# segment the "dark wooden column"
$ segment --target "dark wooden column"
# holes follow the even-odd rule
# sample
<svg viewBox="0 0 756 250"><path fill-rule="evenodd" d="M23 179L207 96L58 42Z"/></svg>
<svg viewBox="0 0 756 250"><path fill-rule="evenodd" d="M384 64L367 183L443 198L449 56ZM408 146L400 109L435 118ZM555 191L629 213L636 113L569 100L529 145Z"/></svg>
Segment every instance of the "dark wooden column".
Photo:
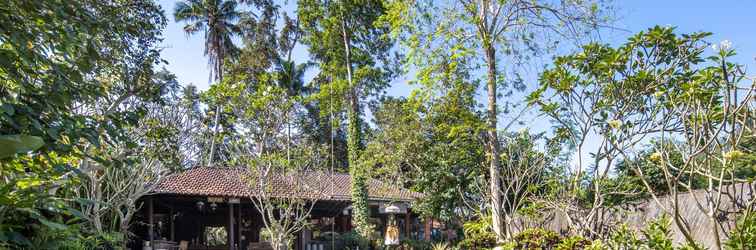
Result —
<svg viewBox="0 0 756 250"><path fill-rule="evenodd" d="M426 216L424 228L425 226L424 235L424 240L426 241L430 241L431 239L432 220L432 218L431 217L427 217Z"/></svg>
<svg viewBox="0 0 756 250"><path fill-rule="evenodd" d="M154 213L153 200L151 196L149 199L148 197L148 211L147 209L148 215L148 224L149 222L148 231L148 240L150 241L150 245L152 248L152 241L154 238Z"/></svg>
<svg viewBox="0 0 756 250"><path fill-rule="evenodd" d="M234 207L232 203L228 203L229 207L229 224L228 228L229 228L228 232L227 232L229 236L229 250L235 250L234 245L235 245L235 241L234 220L234 211L233 207Z"/></svg>
<svg viewBox="0 0 756 250"><path fill-rule="evenodd" d="M171 204L169 216L170 226L170 239L171 241L175 241L175 235L174 216L174 210L172 205Z"/></svg>
<svg viewBox="0 0 756 250"><path fill-rule="evenodd" d="M238 245L238 249L243 249L244 246L242 246L242 228L241 230L243 214L242 211L242 206L240 202L237 206L237 212L238 210L236 222L237 241L239 242Z"/></svg>
<svg viewBox="0 0 756 250"><path fill-rule="evenodd" d="M405 235L406 239L411 239L411 223L412 225L410 210L408 207L407 210L405 214Z"/></svg>

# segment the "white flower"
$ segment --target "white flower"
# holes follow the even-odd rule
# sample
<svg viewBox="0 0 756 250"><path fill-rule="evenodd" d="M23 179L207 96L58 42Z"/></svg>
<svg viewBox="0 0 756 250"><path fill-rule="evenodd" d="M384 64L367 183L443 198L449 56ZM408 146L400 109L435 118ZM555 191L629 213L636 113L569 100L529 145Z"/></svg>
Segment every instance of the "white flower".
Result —
<svg viewBox="0 0 756 250"><path fill-rule="evenodd" d="M649 159L654 162L657 162L662 159L662 154L658 152L655 152L650 155Z"/></svg>
<svg viewBox="0 0 756 250"><path fill-rule="evenodd" d="M621 127L622 123L621 121L617 120L612 120L608 122L609 126L614 129L617 129Z"/></svg>
<svg viewBox="0 0 756 250"><path fill-rule="evenodd" d="M517 132L520 134L526 134L528 132L527 128L523 127L524 128L520 128Z"/></svg>
<svg viewBox="0 0 756 250"><path fill-rule="evenodd" d="M720 51L719 50L718 46L716 44L712 44L711 46L712 50L714 50L716 52Z"/></svg>
<svg viewBox="0 0 756 250"><path fill-rule="evenodd" d="M732 47L732 43L728 40L724 40L720 42L720 48L723 50L728 50Z"/></svg>

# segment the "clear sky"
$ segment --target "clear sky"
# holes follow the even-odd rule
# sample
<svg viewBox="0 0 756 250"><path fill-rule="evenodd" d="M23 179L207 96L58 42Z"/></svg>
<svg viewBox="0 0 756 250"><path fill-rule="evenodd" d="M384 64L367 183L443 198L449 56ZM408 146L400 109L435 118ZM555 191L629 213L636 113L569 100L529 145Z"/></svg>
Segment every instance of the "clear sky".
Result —
<svg viewBox="0 0 756 250"><path fill-rule="evenodd" d="M615 26L629 31L612 30L601 33L604 42L616 45L624 42L628 36L652 26L657 25L677 27L678 33L687 33L699 31L707 31L715 33L709 39L712 43L728 39L740 54L735 59L738 63L745 64L751 75L756 75L756 66L754 62L756 55L756 1L736 0L709 1L699 0L654 0L617 0L615 4L619 20ZM201 91L209 86L207 58L203 56L203 35L199 34L189 37L181 30L184 24L173 22L172 12L176 1L159 0L169 19L169 23L164 33L163 58L168 62L167 69L176 74L180 83L197 85ZM406 85L406 77L394 80L388 95L404 96L410 93L412 86ZM529 119L524 126L537 129L548 129L548 121L540 119ZM295 59L301 63L309 58L305 49L300 47L294 54ZM283 0L280 4L291 13L296 0ZM527 79L529 91L533 89L537 83L534 79ZM484 93L480 93L481 102L485 102Z"/></svg>

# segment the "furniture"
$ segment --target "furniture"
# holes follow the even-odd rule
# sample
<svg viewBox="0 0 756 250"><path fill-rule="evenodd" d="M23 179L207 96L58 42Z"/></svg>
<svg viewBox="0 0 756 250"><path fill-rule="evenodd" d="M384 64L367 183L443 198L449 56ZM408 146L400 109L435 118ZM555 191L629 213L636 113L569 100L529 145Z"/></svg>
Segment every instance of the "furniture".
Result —
<svg viewBox="0 0 756 250"><path fill-rule="evenodd" d="M252 242L254 243L249 243L247 250L273 250L272 246L267 242Z"/></svg>
<svg viewBox="0 0 756 250"><path fill-rule="evenodd" d="M175 245L176 247L176 242L164 240L153 240L152 245L153 243L152 249L157 250L169 250L174 249Z"/></svg>
<svg viewBox="0 0 756 250"><path fill-rule="evenodd" d="M178 246L174 246L171 250L188 250L189 241L180 241Z"/></svg>

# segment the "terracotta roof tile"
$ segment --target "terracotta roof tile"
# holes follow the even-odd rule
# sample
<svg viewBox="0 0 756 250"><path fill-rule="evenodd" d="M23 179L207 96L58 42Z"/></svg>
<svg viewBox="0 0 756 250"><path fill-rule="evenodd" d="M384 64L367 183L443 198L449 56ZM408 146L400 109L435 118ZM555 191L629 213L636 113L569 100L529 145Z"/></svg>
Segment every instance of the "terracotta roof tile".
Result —
<svg viewBox="0 0 756 250"><path fill-rule="evenodd" d="M260 196L262 187L268 196L279 197L315 198L319 199L348 201L351 197L350 193L351 177L347 174L336 173L330 174L319 172L309 172L295 177L291 176L271 176L265 179L269 184L259 185L246 169L239 168L198 167L166 177L157 186L153 193L162 194L196 195L209 196L240 197ZM368 184L369 199L375 201L412 201L419 198L421 194L386 184L372 178Z"/></svg>

